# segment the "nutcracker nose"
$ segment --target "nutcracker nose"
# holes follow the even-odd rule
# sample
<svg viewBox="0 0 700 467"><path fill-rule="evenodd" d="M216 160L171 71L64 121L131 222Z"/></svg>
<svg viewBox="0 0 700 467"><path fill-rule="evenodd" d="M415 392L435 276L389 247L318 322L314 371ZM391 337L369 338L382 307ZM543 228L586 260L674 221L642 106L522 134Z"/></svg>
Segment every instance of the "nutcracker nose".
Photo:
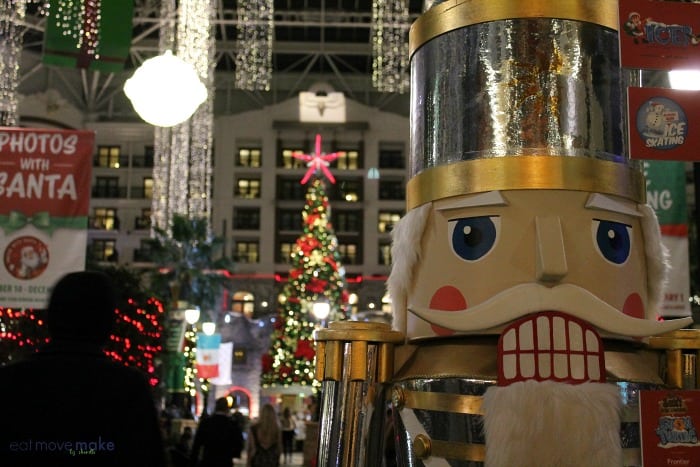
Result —
<svg viewBox="0 0 700 467"><path fill-rule="evenodd" d="M535 218L536 236L536 277L539 282L551 283L559 281L566 276L568 270L565 250L560 218L555 216L548 216L542 217L538 216Z"/></svg>

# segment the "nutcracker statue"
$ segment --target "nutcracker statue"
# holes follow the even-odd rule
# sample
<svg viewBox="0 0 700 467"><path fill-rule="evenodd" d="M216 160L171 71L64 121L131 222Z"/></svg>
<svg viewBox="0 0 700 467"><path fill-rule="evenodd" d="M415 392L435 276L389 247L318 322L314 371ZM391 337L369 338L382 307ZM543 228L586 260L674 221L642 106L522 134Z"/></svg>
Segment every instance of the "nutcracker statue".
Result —
<svg viewBox="0 0 700 467"><path fill-rule="evenodd" d="M629 158L626 137L626 73L620 68L618 45L618 3L614 0L457 0L431 4L411 27L410 180L407 187L407 212L393 232L392 269L388 282L393 309L393 325L342 322L318 332L318 376L322 381L322 411L318 465L381 465L386 408L391 408L399 466L640 466L637 402L638 391L662 386L658 353L648 348L646 338L690 325L691 318L662 321L657 316L667 266L656 215L646 203L645 181L639 164Z"/></svg>

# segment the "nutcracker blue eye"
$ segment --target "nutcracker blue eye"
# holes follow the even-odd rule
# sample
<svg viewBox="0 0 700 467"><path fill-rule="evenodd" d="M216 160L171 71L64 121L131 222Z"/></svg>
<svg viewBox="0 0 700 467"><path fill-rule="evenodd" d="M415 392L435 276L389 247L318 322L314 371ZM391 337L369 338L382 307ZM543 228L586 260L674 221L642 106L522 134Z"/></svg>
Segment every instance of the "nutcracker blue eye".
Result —
<svg viewBox="0 0 700 467"><path fill-rule="evenodd" d="M450 220L448 226L449 239L454 253L466 261L475 261L481 258L491 251L495 245L500 227L500 218L497 216L481 216L475 217L462 218Z"/></svg>
<svg viewBox="0 0 700 467"><path fill-rule="evenodd" d="M615 264L622 264L628 259L631 249L631 226L617 222L597 219L593 219L592 231L594 242L600 254L607 260Z"/></svg>

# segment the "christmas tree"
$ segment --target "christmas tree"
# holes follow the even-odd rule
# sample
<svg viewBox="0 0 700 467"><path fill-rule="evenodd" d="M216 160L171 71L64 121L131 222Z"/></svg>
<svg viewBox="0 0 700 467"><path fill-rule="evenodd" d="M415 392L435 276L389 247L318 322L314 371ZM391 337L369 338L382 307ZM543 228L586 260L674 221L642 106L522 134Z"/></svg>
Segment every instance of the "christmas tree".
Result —
<svg viewBox="0 0 700 467"><path fill-rule="evenodd" d="M312 334L319 323L312 313L314 303L325 302L330 305L329 321L345 319L347 302L344 272L337 247L337 241L330 220L330 208L323 181L314 177L308 188L303 214L303 233L297 240L291 256L291 269L280 300L269 352L263 356L262 386L314 385L314 373L315 346Z"/></svg>

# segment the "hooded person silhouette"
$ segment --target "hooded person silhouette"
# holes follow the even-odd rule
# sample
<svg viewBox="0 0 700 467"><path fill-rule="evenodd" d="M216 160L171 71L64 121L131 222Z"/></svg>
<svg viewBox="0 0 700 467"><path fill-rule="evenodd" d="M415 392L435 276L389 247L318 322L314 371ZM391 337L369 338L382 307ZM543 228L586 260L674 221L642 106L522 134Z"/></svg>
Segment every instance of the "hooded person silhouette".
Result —
<svg viewBox="0 0 700 467"><path fill-rule="evenodd" d="M0 398L3 402L2 425L0 429L0 466L15 466L137 466L161 467L166 465L162 437L156 409L145 377L136 370L113 362L105 354L102 348L109 338L115 319L117 293L109 276L98 272L76 272L65 275L55 284L48 304L47 323L51 340L41 351L22 361L0 368Z"/></svg>

